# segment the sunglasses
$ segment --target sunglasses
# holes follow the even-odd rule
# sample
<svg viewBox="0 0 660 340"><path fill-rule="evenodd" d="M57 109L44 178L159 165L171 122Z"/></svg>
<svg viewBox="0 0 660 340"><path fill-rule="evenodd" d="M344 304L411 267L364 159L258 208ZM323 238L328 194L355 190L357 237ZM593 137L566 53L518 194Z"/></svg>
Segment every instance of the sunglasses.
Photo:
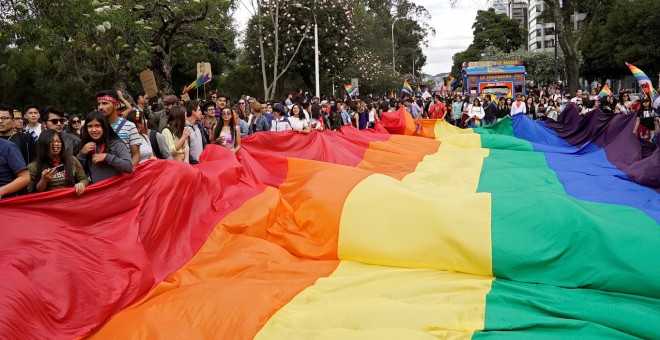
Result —
<svg viewBox="0 0 660 340"><path fill-rule="evenodd" d="M217 98L217 96L213 96L210 98L215 99Z"/></svg>
<svg viewBox="0 0 660 340"><path fill-rule="evenodd" d="M47 120L53 124L57 125L58 123L60 124L64 124L66 121L67 120L63 118L61 119L53 119Z"/></svg>
<svg viewBox="0 0 660 340"><path fill-rule="evenodd" d="M81 123L81 121L76 119L74 119L73 121L72 119L72 124L77 124Z"/></svg>
<svg viewBox="0 0 660 340"><path fill-rule="evenodd" d="M239 102L239 105L245 105L245 102Z"/></svg>
<svg viewBox="0 0 660 340"><path fill-rule="evenodd" d="M229 116L233 114L230 112L222 112L222 116Z"/></svg>

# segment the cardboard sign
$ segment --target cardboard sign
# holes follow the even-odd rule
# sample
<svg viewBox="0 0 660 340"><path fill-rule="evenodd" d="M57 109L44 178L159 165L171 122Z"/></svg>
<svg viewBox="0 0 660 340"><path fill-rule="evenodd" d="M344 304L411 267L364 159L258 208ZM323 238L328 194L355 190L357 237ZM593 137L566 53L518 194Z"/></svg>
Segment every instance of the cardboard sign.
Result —
<svg viewBox="0 0 660 340"><path fill-rule="evenodd" d="M186 93L181 95L181 99L185 102L187 102L191 100L188 94Z"/></svg>
<svg viewBox="0 0 660 340"><path fill-rule="evenodd" d="M202 62L197 64L197 77L198 79L204 75L208 75L208 80L210 81L212 77L211 64L207 62Z"/></svg>
<svg viewBox="0 0 660 340"><path fill-rule="evenodd" d="M153 71L149 69L141 72L140 75L140 80L142 84L145 93L151 98L157 98L158 94L158 88L155 79Z"/></svg>

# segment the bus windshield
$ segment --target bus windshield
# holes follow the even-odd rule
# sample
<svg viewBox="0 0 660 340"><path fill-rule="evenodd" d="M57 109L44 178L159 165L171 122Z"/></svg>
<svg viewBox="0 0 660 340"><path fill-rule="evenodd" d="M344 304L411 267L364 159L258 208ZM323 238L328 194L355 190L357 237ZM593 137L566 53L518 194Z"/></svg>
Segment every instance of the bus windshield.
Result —
<svg viewBox="0 0 660 340"><path fill-rule="evenodd" d="M510 92L509 88L505 86L499 86L497 87L486 87L484 88L482 93L485 94L496 95L497 97L508 96Z"/></svg>

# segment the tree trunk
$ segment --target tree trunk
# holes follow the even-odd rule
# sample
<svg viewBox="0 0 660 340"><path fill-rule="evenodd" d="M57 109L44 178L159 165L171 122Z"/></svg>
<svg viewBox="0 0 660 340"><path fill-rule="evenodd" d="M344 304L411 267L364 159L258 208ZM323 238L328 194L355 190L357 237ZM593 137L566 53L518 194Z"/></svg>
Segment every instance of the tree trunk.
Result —
<svg viewBox="0 0 660 340"><path fill-rule="evenodd" d="M570 45L565 48L562 47L565 57L565 61L567 73L567 80L570 92L575 93L580 87L579 80L579 76L580 62L578 52L576 47L569 44Z"/></svg>
<svg viewBox="0 0 660 340"><path fill-rule="evenodd" d="M268 93L267 79L267 75L265 63L265 58L263 36L262 9L262 5L261 1L257 1L257 12L258 32L260 55L262 77L264 94L264 101L270 100Z"/></svg>
<svg viewBox="0 0 660 340"><path fill-rule="evenodd" d="M157 46L152 61L153 70L155 79L159 90L159 94L163 96L170 94L175 94L172 84L172 65L169 56L161 46Z"/></svg>
<svg viewBox="0 0 660 340"><path fill-rule="evenodd" d="M567 81L570 93L575 93L579 87L579 60L577 34L572 27L570 16L565 16L562 12L562 8L558 0L553 0L553 15L555 23L555 33L558 37L558 41L565 57L565 61L567 76ZM568 21L564 20L568 17Z"/></svg>

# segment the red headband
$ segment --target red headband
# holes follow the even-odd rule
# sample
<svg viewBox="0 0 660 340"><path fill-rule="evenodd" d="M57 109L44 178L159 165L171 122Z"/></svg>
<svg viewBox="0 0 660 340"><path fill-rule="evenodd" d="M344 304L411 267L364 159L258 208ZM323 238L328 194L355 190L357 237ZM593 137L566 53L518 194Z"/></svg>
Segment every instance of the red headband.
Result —
<svg viewBox="0 0 660 340"><path fill-rule="evenodd" d="M104 100L113 103L116 107L118 104L118 100L110 96L106 95L104 95L96 98L97 102L101 100Z"/></svg>

